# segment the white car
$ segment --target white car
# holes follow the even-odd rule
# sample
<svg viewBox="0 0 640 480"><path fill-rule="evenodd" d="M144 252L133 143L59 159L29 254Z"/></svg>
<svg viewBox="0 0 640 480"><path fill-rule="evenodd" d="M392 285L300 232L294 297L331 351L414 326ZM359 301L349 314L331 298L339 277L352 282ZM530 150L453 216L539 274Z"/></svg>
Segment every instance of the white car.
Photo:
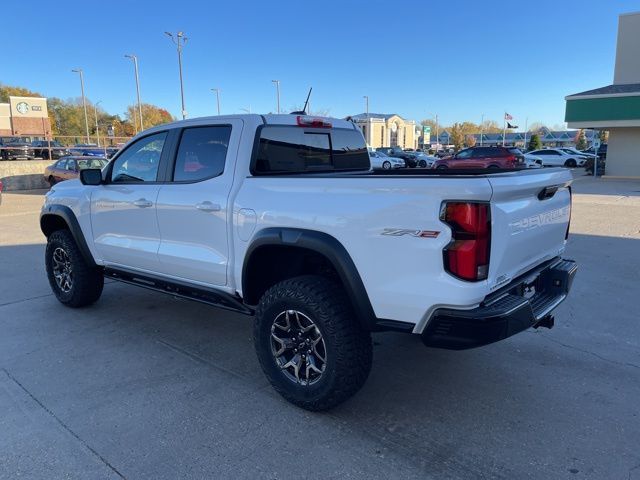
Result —
<svg viewBox="0 0 640 480"><path fill-rule="evenodd" d="M568 296L577 267L575 262L563 258L569 230L572 174L565 169L466 172L426 170L391 171L374 175L363 135L356 125L345 120L299 115L248 115L196 118L157 126L138 134L102 169L82 169L79 178L57 184L47 193L40 217L41 230L48 239L44 258L47 278L56 300L75 309L99 301L105 277L252 316L254 347L263 372L278 393L295 405L310 410L326 410L346 400L363 386L372 367L372 331L395 331L418 335L427 346L451 349L469 349L502 340L529 328L554 326L553 310ZM114 303L105 311L115 319L126 312L131 297L109 295L104 301ZM72 315L90 324L95 320L86 308ZM210 342L223 343L224 338L211 338Z"/></svg>
<svg viewBox="0 0 640 480"><path fill-rule="evenodd" d="M523 153L526 168L542 168L543 166L543 161L541 157L534 155L530 153Z"/></svg>
<svg viewBox="0 0 640 480"><path fill-rule="evenodd" d="M542 149L529 152L528 153L542 159L543 166L562 166L570 168L582 167L587 159L584 156L576 154L570 154L559 148L557 149Z"/></svg>
<svg viewBox="0 0 640 480"><path fill-rule="evenodd" d="M388 170L405 167L405 161L402 159L394 157L391 157L382 152L378 151L373 151L369 150L369 155L371 163L371 167L375 170Z"/></svg>
<svg viewBox="0 0 640 480"><path fill-rule="evenodd" d="M576 155L584 157L586 159L591 159L595 158L596 155L589 153L577 150L576 148L570 147L564 147L559 150L562 150L571 155Z"/></svg>

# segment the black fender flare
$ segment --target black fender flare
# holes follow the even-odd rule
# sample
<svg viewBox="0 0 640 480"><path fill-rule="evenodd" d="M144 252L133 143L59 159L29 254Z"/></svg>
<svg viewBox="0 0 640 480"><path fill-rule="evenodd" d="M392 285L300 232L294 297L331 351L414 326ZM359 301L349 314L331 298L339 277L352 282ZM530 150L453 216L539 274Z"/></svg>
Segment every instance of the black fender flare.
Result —
<svg viewBox="0 0 640 480"><path fill-rule="evenodd" d="M59 229L60 221L64 222L71 233L80 251L88 265L95 267L97 266L89 249L83 233L78 221L73 211L68 206L54 204L46 207L41 214L40 219L40 228L44 235L48 238L50 234Z"/></svg>
<svg viewBox="0 0 640 480"><path fill-rule="evenodd" d="M334 237L326 233L312 230L293 228L274 227L261 230L253 238L244 258L242 274L242 280L243 294L248 291L248 268L253 255L260 247L275 245L289 246L303 248L316 252L327 258L336 271L346 291L347 295L351 301L359 323L364 330L373 331L379 329L376 323L376 317L365 287L354 263L344 246Z"/></svg>

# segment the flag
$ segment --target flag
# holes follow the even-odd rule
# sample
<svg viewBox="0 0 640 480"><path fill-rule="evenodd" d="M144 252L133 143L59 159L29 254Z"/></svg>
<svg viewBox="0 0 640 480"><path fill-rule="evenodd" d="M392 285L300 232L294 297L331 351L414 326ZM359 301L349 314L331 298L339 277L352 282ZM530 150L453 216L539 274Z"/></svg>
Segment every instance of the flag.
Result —
<svg viewBox="0 0 640 480"><path fill-rule="evenodd" d="M507 128L511 129L515 129L520 128L516 125L511 125L508 121L507 123Z"/></svg>
<svg viewBox="0 0 640 480"><path fill-rule="evenodd" d="M509 114L505 112L505 117L504 115L505 120L513 120L513 117Z"/></svg>

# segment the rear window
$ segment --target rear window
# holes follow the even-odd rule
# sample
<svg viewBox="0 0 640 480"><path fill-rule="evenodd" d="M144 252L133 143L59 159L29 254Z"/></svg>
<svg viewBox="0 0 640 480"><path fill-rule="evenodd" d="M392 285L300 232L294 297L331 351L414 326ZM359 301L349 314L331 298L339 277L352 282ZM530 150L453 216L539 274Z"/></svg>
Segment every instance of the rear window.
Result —
<svg viewBox="0 0 640 480"><path fill-rule="evenodd" d="M370 160L362 134L356 130L346 129L311 129L288 126L266 126L261 129L253 169L253 174L319 172L361 170L368 170L370 166Z"/></svg>

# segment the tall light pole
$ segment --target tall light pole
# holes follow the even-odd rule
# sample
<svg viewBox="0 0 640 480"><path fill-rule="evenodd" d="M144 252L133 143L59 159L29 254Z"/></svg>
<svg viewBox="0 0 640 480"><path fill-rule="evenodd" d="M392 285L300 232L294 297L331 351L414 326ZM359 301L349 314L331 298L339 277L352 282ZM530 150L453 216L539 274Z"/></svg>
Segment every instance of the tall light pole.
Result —
<svg viewBox="0 0 640 480"><path fill-rule="evenodd" d="M138 111L140 122L140 131L144 130L140 94L139 80L138 63L138 57L134 54L125 54L124 56L129 59L133 60L134 66L136 86L137 100ZM136 134L137 132L137 122L136 124Z"/></svg>
<svg viewBox="0 0 640 480"><path fill-rule="evenodd" d="M365 138L366 142L368 146L370 142L369 139L370 138L366 138L367 137L370 137L370 133L371 127L369 120L369 98L366 94L362 97L365 99L366 115L366 122L367 120L366 127L366 132Z"/></svg>
<svg viewBox="0 0 640 480"><path fill-rule="evenodd" d="M166 35L170 37L173 43L177 46L178 60L179 66L180 88L181 96L182 116L183 120L187 118L187 113L185 108L184 93L183 83L182 66L182 50L188 39L183 32L179 31L175 36L169 32L165 32Z"/></svg>
<svg viewBox="0 0 640 480"><path fill-rule="evenodd" d="M366 114L367 120L369 117L369 97L366 95L362 97L365 99L366 110Z"/></svg>
<svg viewBox="0 0 640 480"><path fill-rule="evenodd" d="M211 91L215 92L216 96L217 108L217 114L220 115L220 89L218 88L212 88Z"/></svg>
<svg viewBox="0 0 640 480"><path fill-rule="evenodd" d="M484 118L485 114L482 114L481 118L480 131L480 146L484 145L483 144L483 130Z"/></svg>
<svg viewBox="0 0 640 480"><path fill-rule="evenodd" d="M272 80L272 83L274 83L276 87L277 95L277 112L279 115L281 111L280 108L280 81L278 80Z"/></svg>
<svg viewBox="0 0 640 480"><path fill-rule="evenodd" d="M95 125L96 128L97 142L98 147L100 147L100 143L99 126L98 117L97 106L103 101L99 101L94 104Z"/></svg>
<svg viewBox="0 0 640 480"><path fill-rule="evenodd" d="M83 69L73 69L72 72L79 73L81 86L81 91L84 114L86 133L86 140L87 144L90 143L89 129L88 124L88 120L86 103L86 99L84 89Z"/></svg>
<svg viewBox="0 0 640 480"><path fill-rule="evenodd" d="M440 145L439 138L439 131L438 114L434 114L430 113L431 116L435 118L436 139L436 154Z"/></svg>

